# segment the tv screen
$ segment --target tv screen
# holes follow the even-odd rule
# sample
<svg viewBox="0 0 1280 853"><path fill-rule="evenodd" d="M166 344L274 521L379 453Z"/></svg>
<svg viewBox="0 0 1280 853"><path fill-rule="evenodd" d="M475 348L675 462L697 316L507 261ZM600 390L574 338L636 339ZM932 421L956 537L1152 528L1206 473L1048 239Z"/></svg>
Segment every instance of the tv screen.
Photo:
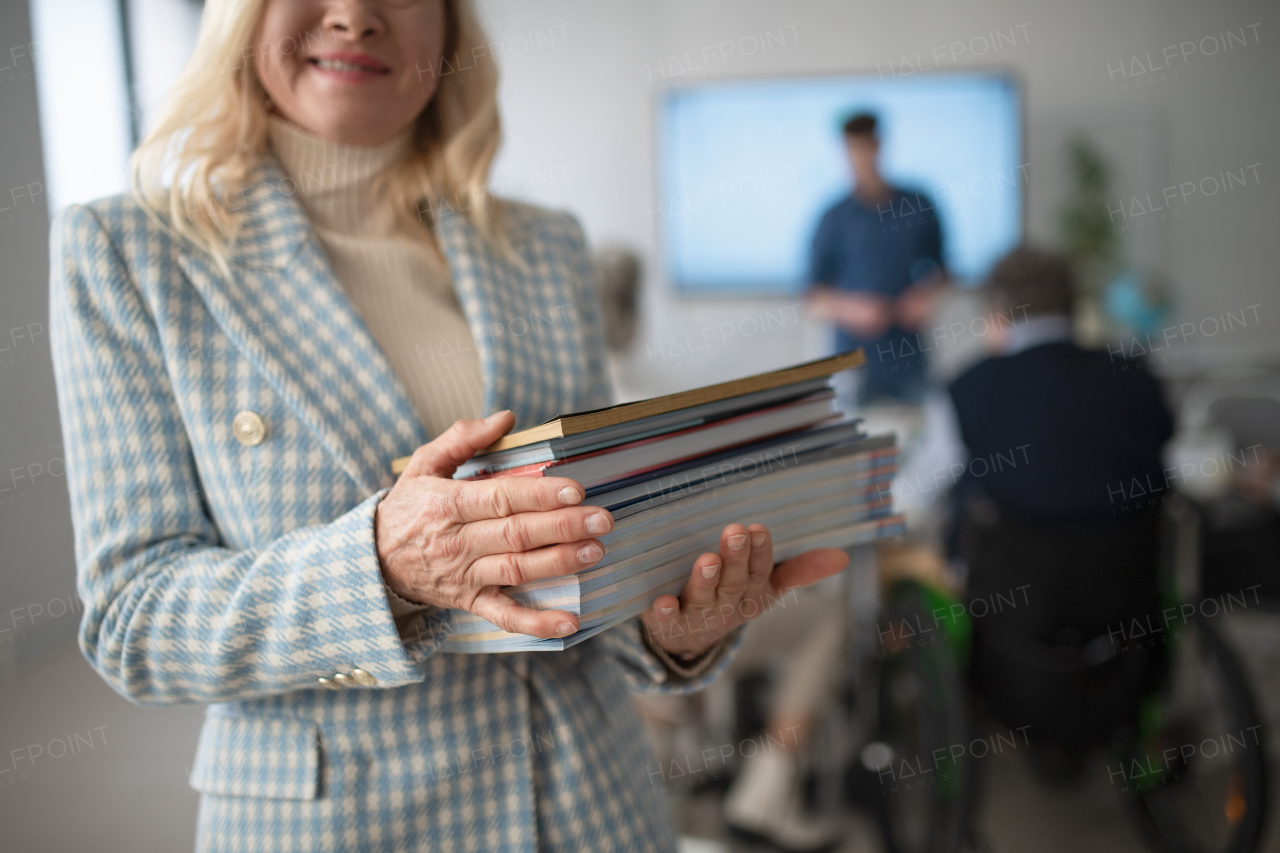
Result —
<svg viewBox="0 0 1280 853"><path fill-rule="evenodd" d="M970 72L917 80L882 80L873 75L704 82L661 92L658 107L658 197L649 214L660 229L666 274L677 290L690 295L791 294L807 286L812 236L823 213L851 192L852 176L841 129L846 117L868 111L878 118L881 171L890 184L920 194L919 207L932 206L935 211L895 210L881 212L883 227L906 227L914 216L936 216L942 233L944 263L950 275L964 283L978 281L998 258L1020 241L1026 169L1023 153L1020 91L1014 78L998 72Z"/></svg>

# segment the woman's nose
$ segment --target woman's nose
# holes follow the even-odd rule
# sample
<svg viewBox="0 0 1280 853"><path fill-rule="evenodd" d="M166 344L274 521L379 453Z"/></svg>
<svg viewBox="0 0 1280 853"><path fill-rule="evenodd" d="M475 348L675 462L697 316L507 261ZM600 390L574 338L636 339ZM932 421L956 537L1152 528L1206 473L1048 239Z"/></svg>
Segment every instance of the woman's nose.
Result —
<svg viewBox="0 0 1280 853"><path fill-rule="evenodd" d="M346 34L356 38L366 38L381 34L385 28L382 18L369 3L358 0L337 0L329 5L323 21L324 29Z"/></svg>

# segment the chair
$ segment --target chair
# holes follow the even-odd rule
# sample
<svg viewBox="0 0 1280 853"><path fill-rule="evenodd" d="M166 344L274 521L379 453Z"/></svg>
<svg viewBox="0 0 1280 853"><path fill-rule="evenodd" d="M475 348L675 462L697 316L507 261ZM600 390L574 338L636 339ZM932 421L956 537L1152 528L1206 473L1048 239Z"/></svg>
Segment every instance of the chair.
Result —
<svg viewBox="0 0 1280 853"><path fill-rule="evenodd" d="M971 570L968 600L976 634L969 679L992 715L1014 728L1026 725L1032 742L1050 743L1080 766L1090 746L1109 747L1108 776L1116 794L1129 801L1145 839L1154 850L1172 853L1252 853L1261 841L1267 806L1266 740L1254 693L1238 655L1223 638L1201 592L1197 515L1190 507L1173 503L1173 509L1152 509L1117 522L1032 526L986 513L985 523L969 524L962 534ZM1006 588L1027 585L1025 598L1009 597Z"/></svg>
<svg viewBox="0 0 1280 853"><path fill-rule="evenodd" d="M1143 642L1144 625L1159 625L1160 514L1153 509L1116 521L1032 525L1002 516L981 524L971 516L961 539L969 570L967 601L975 629L969 682L984 701L987 712L1014 730L1027 725L1030 741L1060 747L1066 754L1080 756L1089 746L1123 745L1135 736L1140 705L1163 675L1163 645Z"/></svg>

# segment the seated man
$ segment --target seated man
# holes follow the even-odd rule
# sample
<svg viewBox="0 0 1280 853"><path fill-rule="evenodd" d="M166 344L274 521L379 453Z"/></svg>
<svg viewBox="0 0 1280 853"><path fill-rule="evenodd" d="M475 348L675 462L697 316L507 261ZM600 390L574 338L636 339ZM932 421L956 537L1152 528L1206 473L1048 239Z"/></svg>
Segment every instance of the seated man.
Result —
<svg viewBox="0 0 1280 853"><path fill-rule="evenodd" d="M1068 261L1040 250L1021 248L1006 256L993 270L986 290L998 316L1026 317L1025 321L998 329L1000 355L980 361L956 379L949 390L959 436L970 460L969 477L1002 511L1027 522L1103 521L1127 516L1133 509L1115 497L1118 482L1151 475L1151 482L1163 481L1161 449L1172 433L1172 421L1156 380L1135 360L1117 358L1105 351L1083 349L1072 341L1073 277ZM1014 455L1023 464L1010 464L1009 457Z"/></svg>
<svg viewBox="0 0 1280 853"><path fill-rule="evenodd" d="M957 510L956 550L968 566L967 596L975 616L971 679L993 716L1014 728L1030 724L1029 737L1051 747L1039 754L1070 756L1074 765L1088 745L1110 741L1133 725L1139 702L1158 677L1163 657L1159 647L1128 648L1114 641L1133 618L1154 614L1152 624L1159 625L1157 508L1116 498L1132 492L1131 483L1163 484L1161 449L1172 433L1172 422L1156 380L1137 362L1082 348L1072 341L1073 276L1064 258L1022 247L1001 260L991 275L987 293L1001 315L1028 318L1001 331L1000 354L977 363L953 382L947 398L930 404L934 447L951 444L962 458L945 470L964 471L952 497Z"/></svg>

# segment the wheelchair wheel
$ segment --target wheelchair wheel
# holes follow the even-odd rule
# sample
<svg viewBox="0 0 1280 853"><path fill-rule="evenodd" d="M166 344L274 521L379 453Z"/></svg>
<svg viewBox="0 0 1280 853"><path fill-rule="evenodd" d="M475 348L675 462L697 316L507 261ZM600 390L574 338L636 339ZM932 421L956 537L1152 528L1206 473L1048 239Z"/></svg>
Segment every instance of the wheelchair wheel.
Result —
<svg viewBox="0 0 1280 853"><path fill-rule="evenodd" d="M879 779L877 819L887 853L949 853L962 849L968 835L972 782L967 749L966 695L956 653L947 636L947 622L937 623L935 603L918 584L906 581L889 592L883 609L878 680L877 738L862 751L862 765ZM914 635L898 630L913 625Z"/></svg>
<svg viewBox="0 0 1280 853"><path fill-rule="evenodd" d="M1153 848L1168 853L1252 853L1261 840L1266 806L1266 738L1243 668L1233 651L1206 620L1195 618L1170 628L1170 669L1164 690L1154 699L1136 750L1126 758L1122 782L1130 788L1142 828Z"/></svg>

